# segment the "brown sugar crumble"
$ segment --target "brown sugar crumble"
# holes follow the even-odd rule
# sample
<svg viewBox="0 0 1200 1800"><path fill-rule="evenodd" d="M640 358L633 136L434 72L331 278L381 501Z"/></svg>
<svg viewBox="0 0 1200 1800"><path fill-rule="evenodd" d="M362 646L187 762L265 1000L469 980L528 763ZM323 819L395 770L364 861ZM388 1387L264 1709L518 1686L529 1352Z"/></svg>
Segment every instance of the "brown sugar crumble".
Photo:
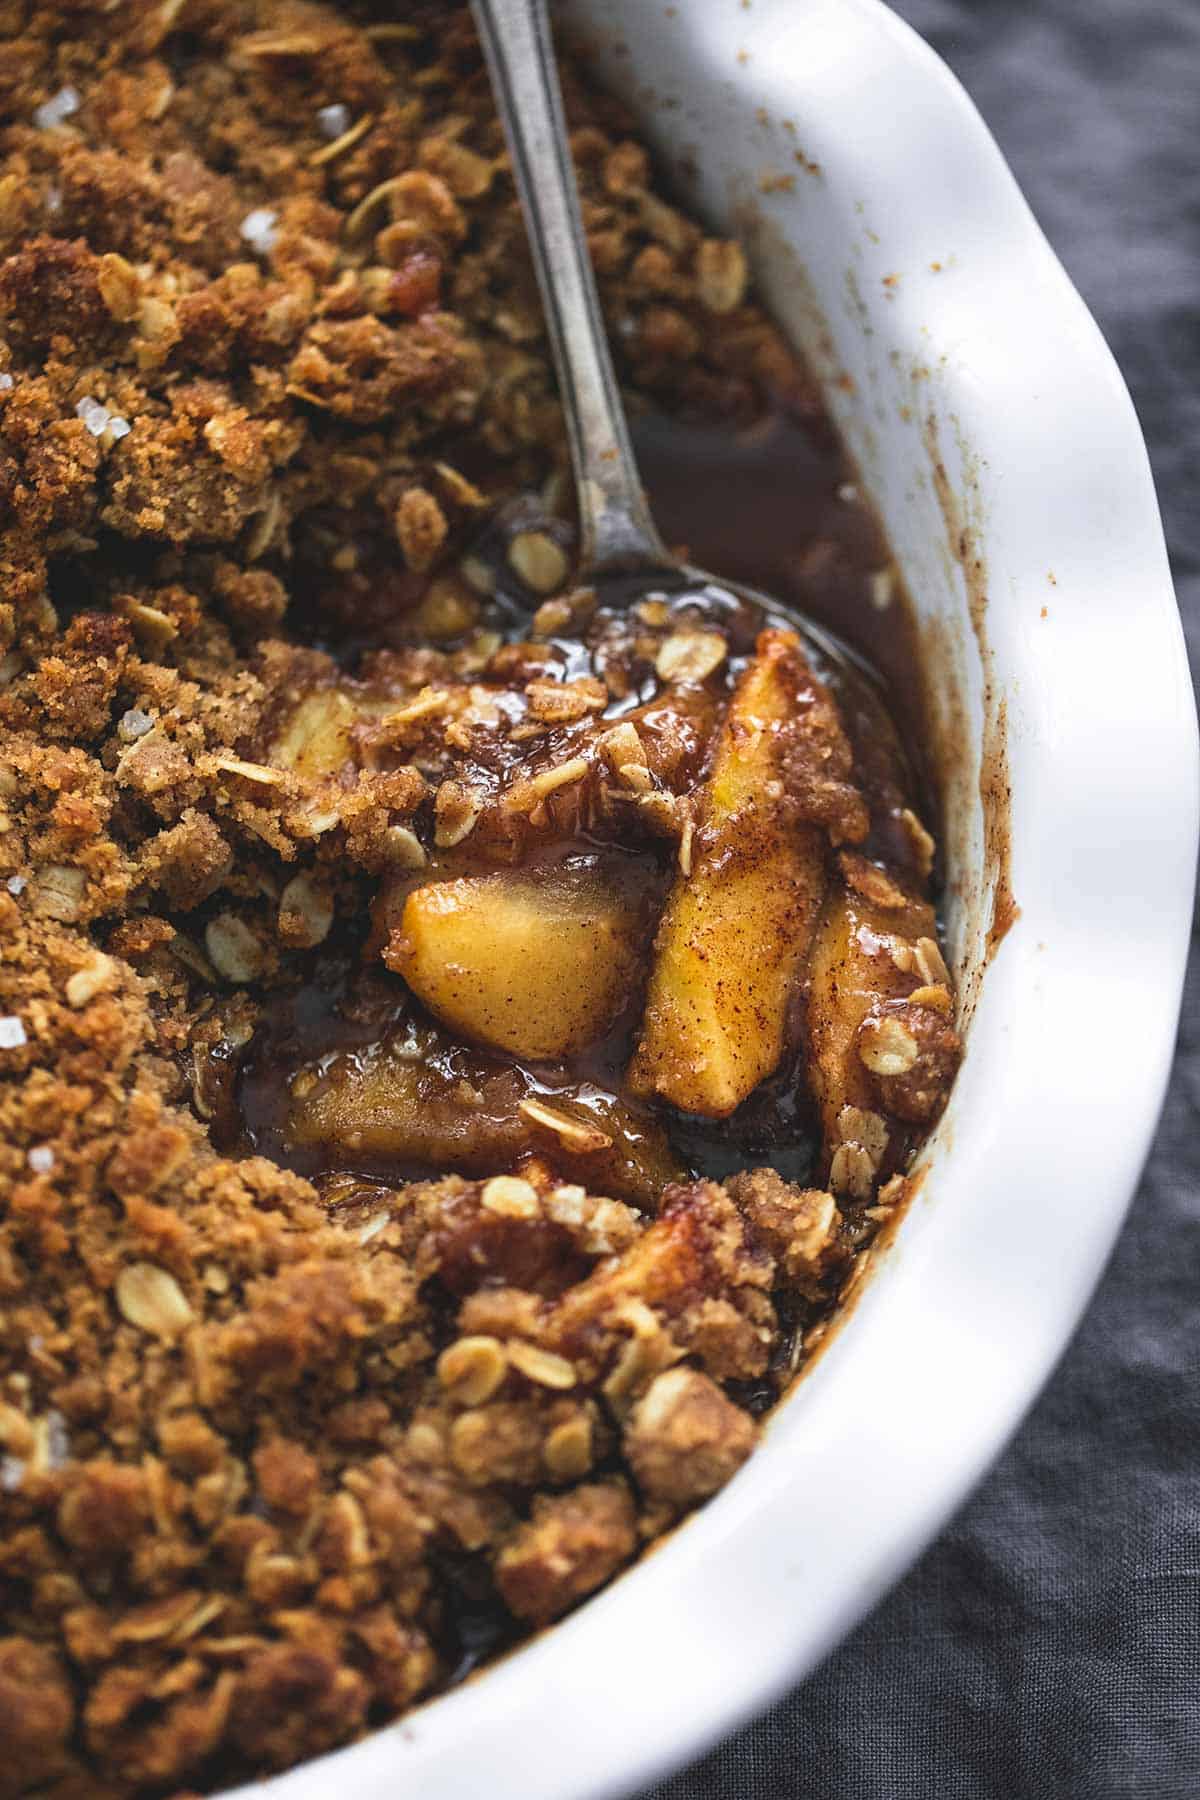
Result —
<svg viewBox="0 0 1200 1800"><path fill-rule="evenodd" d="M907 1159L942 1106L961 1052L932 902L935 854L907 757L872 679L762 607L710 591L621 598L572 586L574 527L562 422L504 146L466 9L419 0L401 10L283 0L133 0L122 6L0 0L0 735L0 1795L100 1800L204 1790L294 1764L375 1728L586 1597L733 1475L754 1448L759 1418L815 1345L905 1188ZM676 424L743 457L757 505L767 439L808 458L827 498L787 539L795 600L871 595L886 557L854 501L805 370L750 294L745 257L664 200L621 111L565 71L588 238L648 469L681 469ZM662 518L684 518L664 473Z"/></svg>

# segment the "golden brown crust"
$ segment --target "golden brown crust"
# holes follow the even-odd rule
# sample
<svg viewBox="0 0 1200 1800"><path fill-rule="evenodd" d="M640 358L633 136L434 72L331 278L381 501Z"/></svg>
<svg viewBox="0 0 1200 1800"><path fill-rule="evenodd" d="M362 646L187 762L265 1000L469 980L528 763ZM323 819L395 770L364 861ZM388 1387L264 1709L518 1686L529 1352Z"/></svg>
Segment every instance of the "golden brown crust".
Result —
<svg viewBox="0 0 1200 1800"><path fill-rule="evenodd" d="M536 1498L530 1522L518 1530L497 1560L497 1579L507 1604L518 1617L546 1624L608 1579L636 1549L635 1509L627 1490L616 1483L578 1486L569 1496Z"/></svg>
<svg viewBox="0 0 1200 1800"><path fill-rule="evenodd" d="M652 1499L674 1507L693 1506L721 1488L749 1454L755 1442L755 1426L746 1413L734 1405L711 1379L692 1368L678 1367L659 1374L639 1402L625 1428L623 1447L642 1490Z"/></svg>

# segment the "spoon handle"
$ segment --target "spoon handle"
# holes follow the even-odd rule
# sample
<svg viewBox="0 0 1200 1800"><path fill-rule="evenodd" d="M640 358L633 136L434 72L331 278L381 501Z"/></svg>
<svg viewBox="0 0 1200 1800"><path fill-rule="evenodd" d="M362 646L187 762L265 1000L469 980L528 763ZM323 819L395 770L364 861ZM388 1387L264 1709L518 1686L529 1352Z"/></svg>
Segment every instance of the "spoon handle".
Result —
<svg viewBox="0 0 1200 1800"><path fill-rule="evenodd" d="M611 359L582 223L545 0L471 0L510 150L554 355L576 481L581 536L580 575L674 568L651 518L632 451Z"/></svg>

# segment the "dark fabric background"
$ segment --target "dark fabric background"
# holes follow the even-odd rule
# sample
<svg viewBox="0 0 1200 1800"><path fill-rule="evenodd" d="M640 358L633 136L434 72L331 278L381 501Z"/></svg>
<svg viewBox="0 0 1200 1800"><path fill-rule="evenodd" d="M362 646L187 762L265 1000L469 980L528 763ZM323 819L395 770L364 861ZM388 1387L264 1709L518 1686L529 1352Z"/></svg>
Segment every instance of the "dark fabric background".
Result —
<svg viewBox="0 0 1200 1800"><path fill-rule="evenodd" d="M810 1680L769 1714L644 1800L1200 1800L1200 1135L1200 972L1193 966L1173 1081L1155 1150L1111 1267L1071 1350L1011 1448L952 1526L903 1583ZM1200 657L1200 0L892 0L959 73L995 132L1044 227L1104 328L1129 381L1151 446L1194 670Z"/></svg>

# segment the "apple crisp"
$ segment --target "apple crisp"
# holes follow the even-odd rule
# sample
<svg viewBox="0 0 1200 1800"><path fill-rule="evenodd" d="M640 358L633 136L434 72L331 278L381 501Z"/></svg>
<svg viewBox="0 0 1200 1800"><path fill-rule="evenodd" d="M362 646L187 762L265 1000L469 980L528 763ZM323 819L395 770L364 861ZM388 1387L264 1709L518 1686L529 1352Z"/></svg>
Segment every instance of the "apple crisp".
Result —
<svg viewBox="0 0 1200 1800"><path fill-rule="evenodd" d="M578 587L565 441L518 206L467 13L438 4L336 8L284 0L0 0L0 568L0 1796L169 1796L287 1767L384 1723L592 1593L743 1465L768 1407L815 1348L904 1192L910 1156L942 1106L961 1051L934 911L935 851L913 767L869 669L758 602L712 586L651 593ZM893 580L801 364L749 292L745 258L663 197L619 107L565 72L589 243L659 517L707 561L713 511L726 517L728 574L748 579L767 540L781 547L776 592L835 619L888 606Z"/></svg>

